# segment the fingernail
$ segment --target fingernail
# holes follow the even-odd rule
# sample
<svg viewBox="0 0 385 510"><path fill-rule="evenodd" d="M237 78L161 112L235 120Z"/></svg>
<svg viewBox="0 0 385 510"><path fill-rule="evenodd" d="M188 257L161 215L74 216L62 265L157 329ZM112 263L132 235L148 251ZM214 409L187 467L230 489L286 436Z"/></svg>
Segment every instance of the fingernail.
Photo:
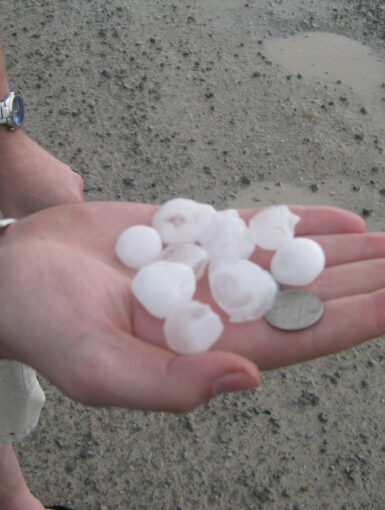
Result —
<svg viewBox="0 0 385 510"><path fill-rule="evenodd" d="M226 374L217 380L214 384L214 392L215 396L219 395L226 392L231 392L244 391L255 387L258 385L258 381L254 378L243 372L236 372L234 373Z"/></svg>

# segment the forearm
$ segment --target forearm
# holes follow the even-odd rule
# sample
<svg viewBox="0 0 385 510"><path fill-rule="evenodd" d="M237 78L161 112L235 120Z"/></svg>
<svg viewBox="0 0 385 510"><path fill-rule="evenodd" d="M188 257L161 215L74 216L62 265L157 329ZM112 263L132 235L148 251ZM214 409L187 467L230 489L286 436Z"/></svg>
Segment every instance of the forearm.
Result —
<svg viewBox="0 0 385 510"><path fill-rule="evenodd" d="M21 129L10 130L4 125L0 125L0 209L4 215L20 218L45 208L65 203L76 202L83 200L83 183L81 178L66 165L55 158L38 145ZM10 91L9 83L7 78L5 61L0 41L0 100L4 99Z"/></svg>
<svg viewBox="0 0 385 510"><path fill-rule="evenodd" d="M4 56L2 48L1 39L0 40L0 102L6 97L10 90L6 70L6 65ZM0 156L3 157L4 151L8 144L7 142L10 136L14 137L13 141L16 142L15 137L18 138L22 136L22 132L12 132L4 125L0 125ZM0 183L3 177L2 172L5 168L0 165ZM1 203L0 206L1 209Z"/></svg>
<svg viewBox="0 0 385 510"><path fill-rule="evenodd" d="M6 240L6 234L7 228L2 226L0 222L0 303L2 299L1 296L1 287L6 274L8 261L7 262L8 255L8 244ZM0 334L0 359L6 359L10 357L5 345L3 336L4 335ZM4 314L4 307L0 306L0 325L4 322L3 312Z"/></svg>
<svg viewBox="0 0 385 510"><path fill-rule="evenodd" d="M9 91L9 85L6 72L6 66L2 48L1 39L0 42L0 99L4 98Z"/></svg>

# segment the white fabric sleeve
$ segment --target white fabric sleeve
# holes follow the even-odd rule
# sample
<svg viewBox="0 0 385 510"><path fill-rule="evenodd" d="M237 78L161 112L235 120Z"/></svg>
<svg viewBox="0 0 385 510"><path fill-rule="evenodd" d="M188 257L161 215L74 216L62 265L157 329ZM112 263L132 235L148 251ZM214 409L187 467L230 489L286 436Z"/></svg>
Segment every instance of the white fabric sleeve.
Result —
<svg viewBox="0 0 385 510"><path fill-rule="evenodd" d="M0 446L12 443L18 441L28 435L36 426L38 422L41 410L45 401L45 395L37 379L35 370L17 361L5 360L0 360Z"/></svg>

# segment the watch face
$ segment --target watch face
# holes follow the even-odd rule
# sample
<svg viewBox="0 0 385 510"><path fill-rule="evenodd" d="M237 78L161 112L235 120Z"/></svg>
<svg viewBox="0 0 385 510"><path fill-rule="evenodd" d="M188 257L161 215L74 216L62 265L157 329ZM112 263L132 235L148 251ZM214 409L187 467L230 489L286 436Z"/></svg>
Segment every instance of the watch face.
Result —
<svg viewBox="0 0 385 510"><path fill-rule="evenodd" d="M13 121L16 127L20 127L24 122L24 104L22 99L21 96L16 95L14 98L12 105L12 109Z"/></svg>

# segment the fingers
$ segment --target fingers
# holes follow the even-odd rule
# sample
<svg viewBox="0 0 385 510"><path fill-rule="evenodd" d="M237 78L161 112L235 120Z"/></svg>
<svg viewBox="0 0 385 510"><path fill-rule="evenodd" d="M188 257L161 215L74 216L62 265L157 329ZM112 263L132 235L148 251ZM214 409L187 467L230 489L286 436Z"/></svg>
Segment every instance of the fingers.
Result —
<svg viewBox="0 0 385 510"><path fill-rule="evenodd" d="M310 237L318 242L324 249L328 265L341 264L357 260L381 257L385 255L385 233L379 233L365 234L365 222L355 214L342 209L323 206L308 207L304 206L293 206L289 208L294 213L302 217L296 227L295 235ZM265 268L269 267L274 252L263 250L257 247L251 259ZM248 221L255 211L249 210L243 212L243 217Z"/></svg>
<svg viewBox="0 0 385 510"><path fill-rule="evenodd" d="M310 285L306 289L318 295L323 301L375 291L385 287L385 233L366 233L362 234L348 234L313 237L321 244L326 256L326 268L316 280Z"/></svg>
<svg viewBox="0 0 385 510"><path fill-rule="evenodd" d="M321 354L329 352L336 344L335 340L335 336L339 337L337 345L343 349L357 344L363 341L381 336L385 333L385 289L374 292L330 301L326 303L325 324L322 329L323 336L323 340L320 344L315 346Z"/></svg>
<svg viewBox="0 0 385 510"><path fill-rule="evenodd" d="M245 326L244 334L234 348L233 338L222 345L222 349L232 348L242 355L247 357L257 363L260 370L269 370L302 362L342 351L369 340L385 334L385 289L376 292L337 299L324 303L324 314L318 323L307 329L300 331L286 332L272 328L263 320L259 321L253 325Z"/></svg>
<svg viewBox="0 0 385 510"><path fill-rule="evenodd" d="M77 189L77 193L79 198L79 200L73 200L73 202L82 201L84 200L84 182L81 176L75 172L72 172L72 176L75 182L75 185Z"/></svg>
<svg viewBox="0 0 385 510"><path fill-rule="evenodd" d="M324 234L347 233L360 233L364 232L366 228L364 220L359 216L349 211L335 207L321 206L308 207L304 206L293 206L289 208L293 213L298 215L301 219L296 227L296 236L303 236Z"/></svg>
<svg viewBox="0 0 385 510"><path fill-rule="evenodd" d="M324 301L371 292L385 288L385 258L340 265L328 268L310 285L305 288L320 297Z"/></svg>
<svg viewBox="0 0 385 510"><path fill-rule="evenodd" d="M340 234L333 234L309 236L320 244L325 254L327 267L349 263L364 260L368 260L385 257L385 233L381 232L375 233L362 233ZM251 257L253 261L265 268L269 268L274 252L257 248Z"/></svg>
<svg viewBox="0 0 385 510"><path fill-rule="evenodd" d="M346 263L363 260L385 257L385 233L380 233L342 234L319 236L310 236L321 245L325 253L327 266L331 266Z"/></svg>
<svg viewBox="0 0 385 510"><path fill-rule="evenodd" d="M347 349L366 341L380 336L385 333L385 289L376 292L338 299L327 302L324 306L324 314L320 322L313 328L309 329L301 340L302 351L300 361L327 355Z"/></svg>
<svg viewBox="0 0 385 510"><path fill-rule="evenodd" d="M117 344L115 338L104 338L92 339L92 350L88 348L88 354L82 361L80 369L65 384L64 390L73 398L89 405L112 405L145 410L178 412L186 412L200 405L223 392L246 390L259 385L259 373L253 362L234 354L215 352L181 356L153 345L148 344L127 335Z"/></svg>

